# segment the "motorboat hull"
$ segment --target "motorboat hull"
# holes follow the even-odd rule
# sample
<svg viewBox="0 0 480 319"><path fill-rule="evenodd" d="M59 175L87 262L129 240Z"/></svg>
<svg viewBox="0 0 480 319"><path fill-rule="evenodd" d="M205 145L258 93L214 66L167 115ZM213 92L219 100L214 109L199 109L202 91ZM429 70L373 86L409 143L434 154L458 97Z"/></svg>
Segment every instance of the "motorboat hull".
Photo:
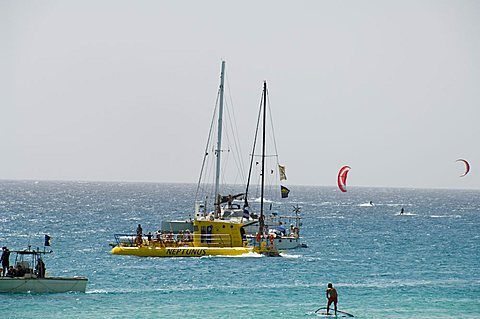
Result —
<svg viewBox="0 0 480 319"><path fill-rule="evenodd" d="M5 277L0 277L0 293L24 292L45 293L81 292L85 292L88 280L86 277L58 277L36 278L14 277L15 278Z"/></svg>
<svg viewBox="0 0 480 319"><path fill-rule="evenodd" d="M277 249L282 251L285 250L289 250L306 246L305 244L301 242L301 238L299 237L282 237L278 238L278 237L274 239L274 245Z"/></svg>

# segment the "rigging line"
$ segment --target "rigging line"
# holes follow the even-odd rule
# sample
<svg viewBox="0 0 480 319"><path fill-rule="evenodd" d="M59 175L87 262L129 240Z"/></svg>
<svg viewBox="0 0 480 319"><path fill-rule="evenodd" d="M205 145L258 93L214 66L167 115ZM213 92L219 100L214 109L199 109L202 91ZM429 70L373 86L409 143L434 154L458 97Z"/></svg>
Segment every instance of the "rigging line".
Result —
<svg viewBox="0 0 480 319"><path fill-rule="evenodd" d="M225 190L226 180L229 177L227 177L225 172L228 170L227 166L230 159L230 151L227 151L222 157L223 159L221 169L221 178L220 183L223 192L224 188Z"/></svg>
<svg viewBox="0 0 480 319"><path fill-rule="evenodd" d="M252 171L253 167L254 157L257 139L261 115L262 105L262 100L263 96L262 95L260 102L259 112L258 112L256 128L255 132L251 158L250 163L246 188L245 195L245 200L244 207L248 207L248 193L251 176Z"/></svg>
<svg viewBox="0 0 480 319"><path fill-rule="evenodd" d="M238 171L240 175L244 182L246 180L245 175L245 171L243 163L241 160L240 156L242 153L240 145L238 135L238 130L235 124L235 119L232 120L230 112L227 107L227 116L230 124L231 124L227 130L226 135L227 140L234 150L232 155Z"/></svg>
<svg viewBox="0 0 480 319"><path fill-rule="evenodd" d="M215 118L217 111L221 88L219 87L216 99L215 106L209 131L208 137L207 140L207 145L206 145L203 159L201 167L200 174L198 181L197 186L195 197L195 201L197 201L198 192L199 190L199 186L201 182L204 168L207 156L208 156L208 150L211 138L215 120Z"/></svg>
<svg viewBox="0 0 480 319"><path fill-rule="evenodd" d="M226 71L225 78L227 84L228 96L230 100L230 105L232 106L227 108L227 113L231 108L233 117L233 123L232 127L234 127L237 134L234 134L235 143L237 150L238 148L238 155L240 160L241 153L242 155L243 153L241 146L240 139L238 132L239 132L237 125L236 117L235 113L235 109L233 101L233 96L231 92L229 82L229 78L227 73ZM243 161L240 161L240 165L239 166L242 173L242 178L245 179L245 175L244 174L245 170L245 166Z"/></svg>
<svg viewBox="0 0 480 319"><path fill-rule="evenodd" d="M245 174L240 156L241 153L239 147L236 142L235 136L236 138L236 136L235 132L231 129L230 130L226 129L228 130L224 130L226 139L227 139L227 144L232 146L233 149L227 151L227 154L231 156L227 158L233 157L233 160L237 169L236 168L237 174L237 178L239 174L241 179L242 179L242 183L245 183ZM232 122L228 112L227 110L227 115L229 118L229 122L231 123ZM233 126L229 126L230 129ZM225 161L226 163L229 161ZM226 169L225 166L224 169Z"/></svg>
<svg viewBox="0 0 480 319"><path fill-rule="evenodd" d="M261 174L262 179L261 184L262 184L261 191L260 210L259 225L259 233L263 235L265 223L264 222L264 192L265 170L265 158L264 158L266 147L266 126L267 104L266 106L267 100L267 83L268 82L264 81L263 86L263 107L262 114L263 112L262 119L262 158L261 169L262 175Z"/></svg>
<svg viewBox="0 0 480 319"><path fill-rule="evenodd" d="M237 185L237 182L240 177L241 181L242 185L244 185L244 175L242 174L241 173L239 177L239 170L229 170L228 165L228 164L231 160L232 156L235 163L237 158L231 151L227 151L223 156L225 165L222 165L221 180L221 184L224 189L226 185ZM227 177L227 172L231 172L229 171L236 172L236 175L235 173L229 174Z"/></svg>
<svg viewBox="0 0 480 319"><path fill-rule="evenodd" d="M275 132L273 122L273 118L271 109L270 104L270 97L271 96L267 95L268 103L269 116L271 128L272 134L273 135L272 137L275 151L275 155L277 158L277 165L279 164L278 157L278 152L276 140L275 136Z"/></svg>
<svg viewBox="0 0 480 319"><path fill-rule="evenodd" d="M220 176L220 181L221 188L225 188L226 182L230 177L231 176L227 176L226 172L230 172L229 165L232 151L228 148L225 150L221 150L222 154L224 152L226 153L222 155L222 162ZM231 144L230 141L231 141L230 136L228 130L225 129L223 132L224 132L224 139L225 137L227 143L223 143L226 144ZM235 162L235 158L234 156L234 160Z"/></svg>
<svg viewBox="0 0 480 319"><path fill-rule="evenodd" d="M266 155L264 156L265 158L272 157L277 157L278 159L278 155ZM248 154L251 156L258 157L262 157L262 155Z"/></svg>

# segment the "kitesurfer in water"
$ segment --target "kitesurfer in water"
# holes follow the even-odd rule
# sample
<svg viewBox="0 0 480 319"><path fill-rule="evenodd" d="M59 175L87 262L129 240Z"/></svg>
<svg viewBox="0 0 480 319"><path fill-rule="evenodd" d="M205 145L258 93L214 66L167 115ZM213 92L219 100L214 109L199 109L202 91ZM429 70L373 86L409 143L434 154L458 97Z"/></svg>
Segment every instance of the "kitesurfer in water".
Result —
<svg viewBox="0 0 480 319"><path fill-rule="evenodd" d="M329 313L330 306L333 302L334 306L334 311L335 317L337 314L337 309L338 295L336 290L333 286L332 283L328 283L327 289L326 292L326 298L328 299L327 306L327 316Z"/></svg>

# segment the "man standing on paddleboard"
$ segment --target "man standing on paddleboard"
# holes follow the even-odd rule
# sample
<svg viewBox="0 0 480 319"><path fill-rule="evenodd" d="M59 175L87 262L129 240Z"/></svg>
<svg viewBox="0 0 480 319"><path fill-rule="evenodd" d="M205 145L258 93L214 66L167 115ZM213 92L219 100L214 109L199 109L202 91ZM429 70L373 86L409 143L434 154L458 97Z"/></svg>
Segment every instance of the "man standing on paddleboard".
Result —
<svg viewBox="0 0 480 319"><path fill-rule="evenodd" d="M333 303L334 305L335 317L337 314L337 309L338 295L336 289L334 288L333 287L332 283L328 283L328 286L326 292L326 298L328 299L327 308L327 316L329 313L329 309L331 304Z"/></svg>

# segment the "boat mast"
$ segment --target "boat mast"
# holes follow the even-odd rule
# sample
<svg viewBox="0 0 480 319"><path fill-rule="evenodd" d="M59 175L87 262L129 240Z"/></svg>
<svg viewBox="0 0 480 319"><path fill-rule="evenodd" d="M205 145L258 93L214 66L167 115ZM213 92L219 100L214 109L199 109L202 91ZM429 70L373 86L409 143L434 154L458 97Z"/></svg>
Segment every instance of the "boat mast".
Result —
<svg viewBox="0 0 480 319"><path fill-rule="evenodd" d="M221 201L219 191L220 178L221 162L221 156L222 134L222 126L224 95L224 79L225 65L225 61L222 61L221 73L221 77L219 91L219 103L218 124L217 147L215 151L216 157L216 165L215 186L215 190L214 197L215 195L214 209L215 213L215 218L220 218L220 203Z"/></svg>
<svg viewBox="0 0 480 319"><path fill-rule="evenodd" d="M262 154L261 159L262 157L261 176L261 194L260 207L259 230L260 234L263 234L264 228L264 193L265 171L265 162L266 140L266 115L267 109L266 105L267 101L267 86L266 81L264 81L263 92L263 120L262 143Z"/></svg>
<svg viewBox="0 0 480 319"><path fill-rule="evenodd" d="M261 119L262 112L262 108L261 107L263 102L261 97L261 99L260 106L257 118L257 122L256 127L254 139L251 156L249 170L247 181L246 190L245 189L244 208L245 208L249 207L248 200L248 196L249 188L251 177L252 172L256 146L257 144L257 140L259 128L259 124Z"/></svg>

